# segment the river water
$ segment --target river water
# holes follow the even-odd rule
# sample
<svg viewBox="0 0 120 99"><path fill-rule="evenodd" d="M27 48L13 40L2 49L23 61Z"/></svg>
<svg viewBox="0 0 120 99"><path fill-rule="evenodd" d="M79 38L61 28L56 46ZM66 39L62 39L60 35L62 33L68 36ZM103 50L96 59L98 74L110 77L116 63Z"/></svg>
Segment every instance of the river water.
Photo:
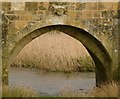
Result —
<svg viewBox="0 0 120 99"><path fill-rule="evenodd" d="M70 89L72 89L72 91L77 91L81 90L86 91L93 88L95 85L95 77L94 73L70 73L72 74L67 73L63 73L51 72L36 70L21 68L10 67L9 74L10 85L12 86L13 85L18 85L22 86L29 87L43 95L48 96L52 96L59 95L59 93L63 90L67 88Z"/></svg>

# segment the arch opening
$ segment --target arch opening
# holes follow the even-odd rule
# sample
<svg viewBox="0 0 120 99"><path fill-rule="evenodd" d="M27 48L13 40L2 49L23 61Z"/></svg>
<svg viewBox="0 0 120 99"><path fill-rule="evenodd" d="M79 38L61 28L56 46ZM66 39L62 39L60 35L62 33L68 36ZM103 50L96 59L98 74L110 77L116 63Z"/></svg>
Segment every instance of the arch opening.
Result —
<svg viewBox="0 0 120 99"><path fill-rule="evenodd" d="M20 52L17 56L14 62L13 62L11 66L16 67L21 67L36 68L42 70L51 71L68 72L66 73L79 72L87 72L85 71L93 72L94 70L95 65L93 60L92 59L90 55L86 49L83 45L82 43L66 34L59 31L54 30L50 32L48 32L36 38L26 45Z"/></svg>
<svg viewBox="0 0 120 99"><path fill-rule="evenodd" d="M97 85L104 82L109 81L111 78L111 66L112 62L111 58L109 54L105 48L100 41L99 41L89 33L88 32L84 30L73 26L67 25L51 25L49 26L43 27L33 31L27 35L25 36L19 41L18 42L15 46L11 52L9 57L8 58L8 64L10 65L18 54L22 49L22 48L34 39L39 36L47 32L49 32L53 30L61 31L62 32L74 38L82 43L85 47L93 59L95 63L96 67L96 72L95 70L96 78L96 85Z"/></svg>

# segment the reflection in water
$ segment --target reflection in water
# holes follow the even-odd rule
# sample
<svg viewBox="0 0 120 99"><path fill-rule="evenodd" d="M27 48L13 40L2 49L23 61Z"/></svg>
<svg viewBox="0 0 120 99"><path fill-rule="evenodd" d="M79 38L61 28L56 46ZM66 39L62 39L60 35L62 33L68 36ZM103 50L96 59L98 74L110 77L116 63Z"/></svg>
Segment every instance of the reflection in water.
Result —
<svg viewBox="0 0 120 99"><path fill-rule="evenodd" d="M95 80L94 73L71 73L73 74L63 73L51 72L36 70L25 69L15 68L11 67L10 69L9 76L10 81L10 85L17 85L15 84L19 85L32 88L32 89L37 91L43 94L44 95L55 95L59 94L62 89L66 88L71 89L75 91L80 90L86 90L90 89L95 86Z"/></svg>

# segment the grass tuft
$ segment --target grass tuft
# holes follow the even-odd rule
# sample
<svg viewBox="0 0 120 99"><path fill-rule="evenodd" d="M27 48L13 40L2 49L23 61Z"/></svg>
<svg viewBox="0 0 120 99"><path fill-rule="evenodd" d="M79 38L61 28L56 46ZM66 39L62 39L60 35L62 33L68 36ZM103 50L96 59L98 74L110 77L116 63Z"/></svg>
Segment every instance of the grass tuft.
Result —
<svg viewBox="0 0 120 99"><path fill-rule="evenodd" d="M20 86L9 87L5 85L2 87L2 96L5 97L38 97L39 96L38 93L29 88L19 87Z"/></svg>
<svg viewBox="0 0 120 99"><path fill-rule="evenodd" d="M117 82L113 82L111 83L108 84L108 83L101 85L98 87L96 87L92 89L87 91L88 92L78 91L72 91L71 89L67 89L66 87L66 89L62 91L60 96L63 97L118 97L119 92L118 94L119 91L118 88L120 86Z"/></svg>
<svg viewBox="0 0 120 99"><path fill-rule="evenodd" d="M95 88L89 93L94 97L118 97L118 90L119 84L116 82L111 82L113 83L108 83L104 84L97 88Z"/></svg>

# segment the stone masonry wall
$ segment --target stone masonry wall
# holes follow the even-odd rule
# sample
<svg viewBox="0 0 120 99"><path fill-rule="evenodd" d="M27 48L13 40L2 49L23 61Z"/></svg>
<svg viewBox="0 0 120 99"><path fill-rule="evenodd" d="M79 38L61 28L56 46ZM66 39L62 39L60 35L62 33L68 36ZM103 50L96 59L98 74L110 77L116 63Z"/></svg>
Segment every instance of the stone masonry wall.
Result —
<svg viewBox="0 0 120 99"><path fill-rule="evenodd" d="M8 33L6 36L9 46L11 46L10 51L11 51L14 46L11 45L13 40L13 36L14 36L18 35L16 33L24 28L30 24L35 24L33 23L40 22L42 25L42 22L47 24L51 24L51 22L50 20L55 23L59 23L59 20L63 20L61 21L65 24L75 25L74 26L84 29L89 32L101 41L103 44L108 50L109 53L110 51L110 54L113 58L116 54L118 45L117 47L118 25L118 13L120 9L119 7L118 9L118 2L21 2L17 3L13 2L2 2L2 10L6 17L8 21L7 26L8 24ZM54 21L55 17L57 20L58 18L58 21L55 20ZM114 60L115 64L117 64L117 62L115 61ZM46 20L45 22L42 20ZM116 58L115 60L117 59L117 55Z"/></svg>
<svg viewBox="0 0 120 99"><path fill-rule="evenodd" d="M84 29L88 31L97 37L102 41L99 36L102 35L108 35L110 40L111 40L116 31L117 27L118 15L117 10L118 12L118 2L24 2L15 3L13 2L2 2L2 9L4 12L9 22L8 25L8 38L16 33L16 32L25 27L31 22L41 21L43 18L43 21L46 16L55 15L53 16L58 16L59 20L62 16L66 16L66 18L64 22L66 24L72 24L76 26Z"/></svg>

